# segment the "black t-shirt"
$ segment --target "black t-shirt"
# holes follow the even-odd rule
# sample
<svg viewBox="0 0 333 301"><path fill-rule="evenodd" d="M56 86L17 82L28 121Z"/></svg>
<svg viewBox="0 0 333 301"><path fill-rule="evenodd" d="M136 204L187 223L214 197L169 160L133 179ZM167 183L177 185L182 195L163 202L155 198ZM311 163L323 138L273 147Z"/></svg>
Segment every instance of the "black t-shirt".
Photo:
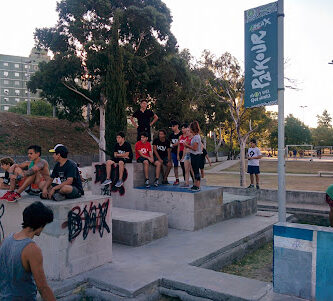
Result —
<svg viewBox="0 0 333 301"><path fill-rule="evenodd" d="M137 118L138 122L138 132L145 131L146 131L150 132L150 122L154 115L153 111L146 109L143 113L140 109L135 112L134 111L133 117Z"/></svg>
<svg viewBox="0 0 333 301"><path fill-rule="evenodd" d="M177 134L172 133L169 135L169 139L171 142L171 144L174 144L178 142L179 141L179 137L182 135L181 131ZM177 151L178 145L176 146L171 148L171 150L173 153L177 153Z"/></svg>
<svg viewBox="0 0 333 301"><path fill-rule="evenodd" d="M153 142L153 145L155 145L157 149L157 151L160 157L163 158L168 157L168 153L167 149L170 149L170 142L167 138L163 143L159 138L155 138Z"/></svg>
<svg viewBox="0 0 333 301"><path fill-rule="evenodd" d="M83 192L82 184L78 168L77 167L76 163L69 159L67 159L67 160L63 166L60 166L60 164L58 161L55 165L51 175L51 178L59 178L62 183L68 179L66 178L73 178L73 182L72 185L76 187L83 196L84 194L84 190Z"/></svg>
<svg viewBox="0 0 333 301"><path fill-rule="evenodd" d="M126 140L123 144L124 145L118 145L120 144L116 143L114 148L114 152L119 154L123 154L127 152L129 152L129 159L131 162L133 158L133 154L131 146Z"/></svg>

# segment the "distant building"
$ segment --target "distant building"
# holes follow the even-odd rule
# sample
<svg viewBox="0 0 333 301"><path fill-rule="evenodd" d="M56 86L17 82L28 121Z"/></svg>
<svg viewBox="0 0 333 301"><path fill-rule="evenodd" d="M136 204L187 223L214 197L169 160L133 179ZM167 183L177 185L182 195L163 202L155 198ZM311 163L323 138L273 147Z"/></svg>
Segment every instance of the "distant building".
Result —
<svg viewBox="0 0 333 301"><path fill-rule="evenodd" d="M30 78L38 69L38 64L43 61L49 61L50 59L47 55L47 51L40 51L34 48L33 48L29 57L24 57L0 54L0 111L8 111L10 107L16 105L22 101L28 101L28 91L26 85ZM30 101L40 99L39 93L35 94L30 93Z"/></svg>

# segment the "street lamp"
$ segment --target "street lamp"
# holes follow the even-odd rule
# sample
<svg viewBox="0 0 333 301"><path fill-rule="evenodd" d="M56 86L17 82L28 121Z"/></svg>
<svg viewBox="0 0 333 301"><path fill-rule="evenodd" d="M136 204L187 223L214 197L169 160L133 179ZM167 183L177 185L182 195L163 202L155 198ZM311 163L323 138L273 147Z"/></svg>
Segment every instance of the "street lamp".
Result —
<svg viewBox="0 0 333 301"><path fill-rule="evenodd" d="M305 108L309 107L305 105L303 105L299 107L303 109L303 125L304 123L305 109Z"/></svg>

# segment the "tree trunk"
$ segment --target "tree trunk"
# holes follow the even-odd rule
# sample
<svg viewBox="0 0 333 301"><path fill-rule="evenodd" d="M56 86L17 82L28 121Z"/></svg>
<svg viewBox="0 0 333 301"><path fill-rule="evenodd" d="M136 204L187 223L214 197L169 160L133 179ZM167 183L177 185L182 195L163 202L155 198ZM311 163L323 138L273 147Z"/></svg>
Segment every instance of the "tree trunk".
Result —
<svg viewBox="0 0 333 301"><path fill-rule="evenodd" d="M218 161L218 157L217 144L217 140L215 131L213 132L214 140L214 149L216 160L217 163Z"/></svg>
<svg viewBox="0 0 333 301"><path fill-rule="evenodd" d="M242 187L246 186L246 182L245 165L245 153L246 139L245 137L241 137L239 138L240 150L240 186Z"/></svg>
<svg viewBox="0 0 333 301"><path fill-rule="evenodd" d="M99 152L99 161L101 162L105 162L106 160L106 158L104 150L106 150L105 133L105 96L103 95L101 95L101 105L99 106L100 118L100 126Z"/></svg>
<svg viewBox="0 0 333 301"><path fill-rule="evenodd" d="M230 159L233 160L233 130L231 126L230 131Z"/></svg>

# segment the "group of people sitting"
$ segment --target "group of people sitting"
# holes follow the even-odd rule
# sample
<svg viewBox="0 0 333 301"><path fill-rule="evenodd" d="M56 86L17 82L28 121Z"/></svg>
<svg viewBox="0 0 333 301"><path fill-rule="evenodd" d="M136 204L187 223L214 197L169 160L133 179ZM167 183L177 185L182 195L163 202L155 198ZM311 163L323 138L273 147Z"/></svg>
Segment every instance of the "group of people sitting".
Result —
<svg viewBox="0 0 333 301"><path fill-rule="evenodd" d="M40 146L36 145L32 145L28 147L28 161L19 164L15 163L13 159L9 157L1 158L0 163L1 168L5 171L5 177L0 182L0 188L9 190L0 198L9 202L15 202L20 199L23 190L32 195L39 195L43 199L52 199L56 201L77 198L84 195L80 174L76 163L68 158L68 150L63 144L58 144L53 148L48 151L53 154L53 158L56 163L51 174L49 170L49 165L47 161L41 158L42 151Z"/></svg>
<svg viewBox="0 0 333 301"><path fill-rule="evenodd" d="M204 174L204 164L207 157L209 163L211 163L201 140L199 124L196 120L189 125L183 124L180 131L178 121L171 121L172 132L167 139L167 133L164 129L160 129L156 138L150 144L150 135L146 132L141 132L138 136L139 140L135 145L135 152L136 162L144 164L145 187L150 188L149 175L149 165L155 166L155 178L153 185L158 187L161 171L163 174L163 179L161 184L169 184L168 180L168 176L173 166L176 179L174 185L180 185L178 166L180 165L182 169L185 182L182 187L189 187L189 177L192 176L193 182L192 190L196 191L200 190L200 182L201 178ZM125 136L123 132L119 132L116 138L117 142L114 147L113 159L106 161L106 169L107 175L105 180L101 185L108 185L112 183L111 174L111 168L114 164L119 166L119 179L115 185L117 188L123 185L122 177L123 179L124 168L126 163L131 163L133 159L133 153L130 144L125 140Z"/></svg>

